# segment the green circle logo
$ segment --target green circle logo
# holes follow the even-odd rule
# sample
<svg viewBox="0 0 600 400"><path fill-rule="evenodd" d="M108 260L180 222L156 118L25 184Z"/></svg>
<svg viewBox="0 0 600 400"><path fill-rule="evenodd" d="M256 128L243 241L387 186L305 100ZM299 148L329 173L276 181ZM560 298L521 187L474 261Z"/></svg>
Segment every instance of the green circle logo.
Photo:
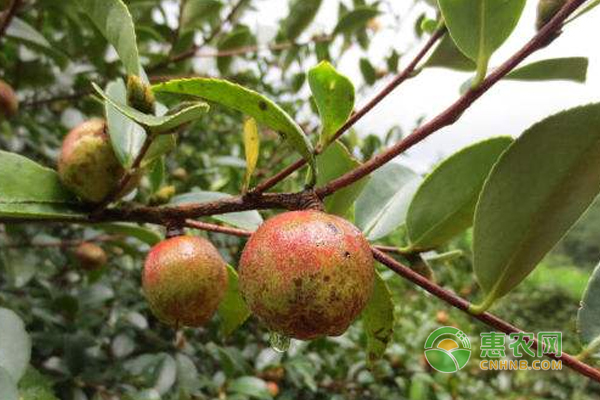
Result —
<svg viewBox="0 0 600 400"><path fill-rule="evenodd" d="M467 363L471 354L471 344L466 334L455 327L446 326L437 329L430 334L424 346L425 350L424 354L431 367L440 372L447 373L453 373L463 368Z"/></svg>

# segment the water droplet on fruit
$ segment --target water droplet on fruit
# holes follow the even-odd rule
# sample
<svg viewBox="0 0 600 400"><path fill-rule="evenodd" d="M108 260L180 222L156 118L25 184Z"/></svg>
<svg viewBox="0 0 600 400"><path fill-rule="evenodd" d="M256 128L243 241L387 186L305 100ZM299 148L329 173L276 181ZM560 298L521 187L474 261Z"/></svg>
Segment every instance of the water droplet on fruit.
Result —
<svg viewBox="0 0 600 400"><path fill-rule="evenodd" d="M291 340L290 338L284 335L280 334L276 332L271 332L269 339L270 345L273 350L280 353L286 352L289 348Z"/></svg>

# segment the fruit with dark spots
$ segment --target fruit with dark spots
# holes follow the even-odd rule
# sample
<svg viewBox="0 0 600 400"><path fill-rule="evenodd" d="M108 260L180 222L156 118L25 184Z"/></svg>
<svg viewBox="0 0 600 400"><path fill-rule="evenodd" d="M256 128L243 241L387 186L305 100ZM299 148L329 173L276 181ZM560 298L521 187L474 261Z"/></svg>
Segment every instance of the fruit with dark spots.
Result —
<svg viewBox="0 0 600 400"><path fill-rule="evenodd" d="M58 163L58 173L63 184L83 200L92 203L99 203L116 189L125 171L116 157L109 138L105 121L100 119L92 119L81 124L69 132L63 141L61 152ZM126 194L135 188L141 179L143 171L139 170L133 177L123 192L118 197Z"/></svg>
<svg viewBox="0 0 600 400"><path fill-rule="evenodd" d="M374 279L374 263L369 244L361 232L349 222L339 217L321 212L309 210L283 213L267 221L251 236L241 256L239 278L240 291L252 312L260 318L269 329L285 336L306 340L327 336L341 335L362 311L371 296Z"/></svg>
<svg viewBox="0 0 600 400"><path fill-rule="evenodd" d="M0 80L0 121L5 118L7 119L17 115L19 106L18 99L12 87L2 80Z"/></svg>
<svg viewBox="0 0 600 400"><path fill-rule="evenodd" d="M95 270L103 267L107 262L107 256L104 250L99 246L93 243L89 242L82 242L75 250L75 256L79 262L82 267L87 270Z"/></svg>
<svg viewBox="0 0 600 400"><path fill-rule="evenodd" d="M142 279L143 291L151 309L155 316L164 323L175 326L184 326L195 327L203 325L212 317L225 294L228 283L228 275L225 263L216 248L207 240L203 238L190 236L178 236L162 241L151 249L145 261Z"/></svg>

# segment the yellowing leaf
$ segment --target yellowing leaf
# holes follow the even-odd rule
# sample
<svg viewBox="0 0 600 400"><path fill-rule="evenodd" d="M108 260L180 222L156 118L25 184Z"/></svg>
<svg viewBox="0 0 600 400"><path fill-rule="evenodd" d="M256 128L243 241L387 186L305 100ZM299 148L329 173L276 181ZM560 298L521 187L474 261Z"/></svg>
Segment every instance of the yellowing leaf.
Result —
<svg viewBox="0 0 600 400"><path fill-rule="evenodd" d="M260 139L258 134L258 130L256 122L254 118L248 118L244 123L243 133L246 162L246 173L243 186L244 192L248 189L251 178L257 164L260 145Z"/></svg>

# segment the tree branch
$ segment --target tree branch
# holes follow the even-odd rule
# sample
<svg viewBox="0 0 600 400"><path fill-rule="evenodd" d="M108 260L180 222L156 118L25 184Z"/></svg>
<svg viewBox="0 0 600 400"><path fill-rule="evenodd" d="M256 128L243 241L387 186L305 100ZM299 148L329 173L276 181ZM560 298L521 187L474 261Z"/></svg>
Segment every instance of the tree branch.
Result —
<svg viewBox="0 0 600 400"><path fill-rule="evenodd" d="M350 117L346 123L340 128L336 132L332 140L336 140L340 137L391 93L395 89L406 80L411 77L417 66L428 53L438 40L442 38L446 30L442 28L437 30L429 39L421 50L404 70L397 75L389 84L362 108ZM306 164L305 159L301 159L270 178L265 180L252 189L252 193L261 193L273 187ZM317 148L315 152L318 155L322 150Z"/></svg>
<svg viewBox="0 0 600 400"><path fill-rule="evenodd" d="M376 259L402 277L417 285L447 303L477 319L489 326L507 334L520 332L524 331L488 312L481 313L476 315L469 312L470 302L443 288L435 284L377 249L373 249L373 254ZM551 354L547 354L548 357L561 361L570 368L600 383L600 370L597 369L579 360L573 356L563 352L560 357ZM538 349L538 342L534 339L531 348Z"/></svg>
<svg viewBox="0 0 600 400"><path fill-rule="evenodd" d="M213 39L221 33L225 25L233 20L237 12L244 4L248 0L239 0L232 8L225 18L211 32L208 36L204 37L200 45L194 45L188 50L173 56L171 56L166 60L155 65L149 68L147 72L153 72L169 65L175 63L194 57L197 52L205 46L209 44Z"/></svg>
<svg viewBox="0 0 600 400"><path fill-rule="evenodd" d="M563 6L550 22L545 25L530 41L504 63L496 69L477 87L469 90L448 108L424 125L418 128L410 135L380 154L374 157L357 168L317 189L317 194L321 197L327 196L359 180L382 166L411 147L423 140L433 133L457 121L464 112L496 83L509 73L531 54L547 45L555 36L556 32L560 30L565 19L577 9L586 0L571 0Z"/></svg>
<svg viewBox="0 0 600 400"><path fill-rule="evenodd" d="M4 16L0 25L0 42L5 34L8 27L15 16L21 4L22 0L12 0L12 1L7 10L1 14Z"/></svg>

